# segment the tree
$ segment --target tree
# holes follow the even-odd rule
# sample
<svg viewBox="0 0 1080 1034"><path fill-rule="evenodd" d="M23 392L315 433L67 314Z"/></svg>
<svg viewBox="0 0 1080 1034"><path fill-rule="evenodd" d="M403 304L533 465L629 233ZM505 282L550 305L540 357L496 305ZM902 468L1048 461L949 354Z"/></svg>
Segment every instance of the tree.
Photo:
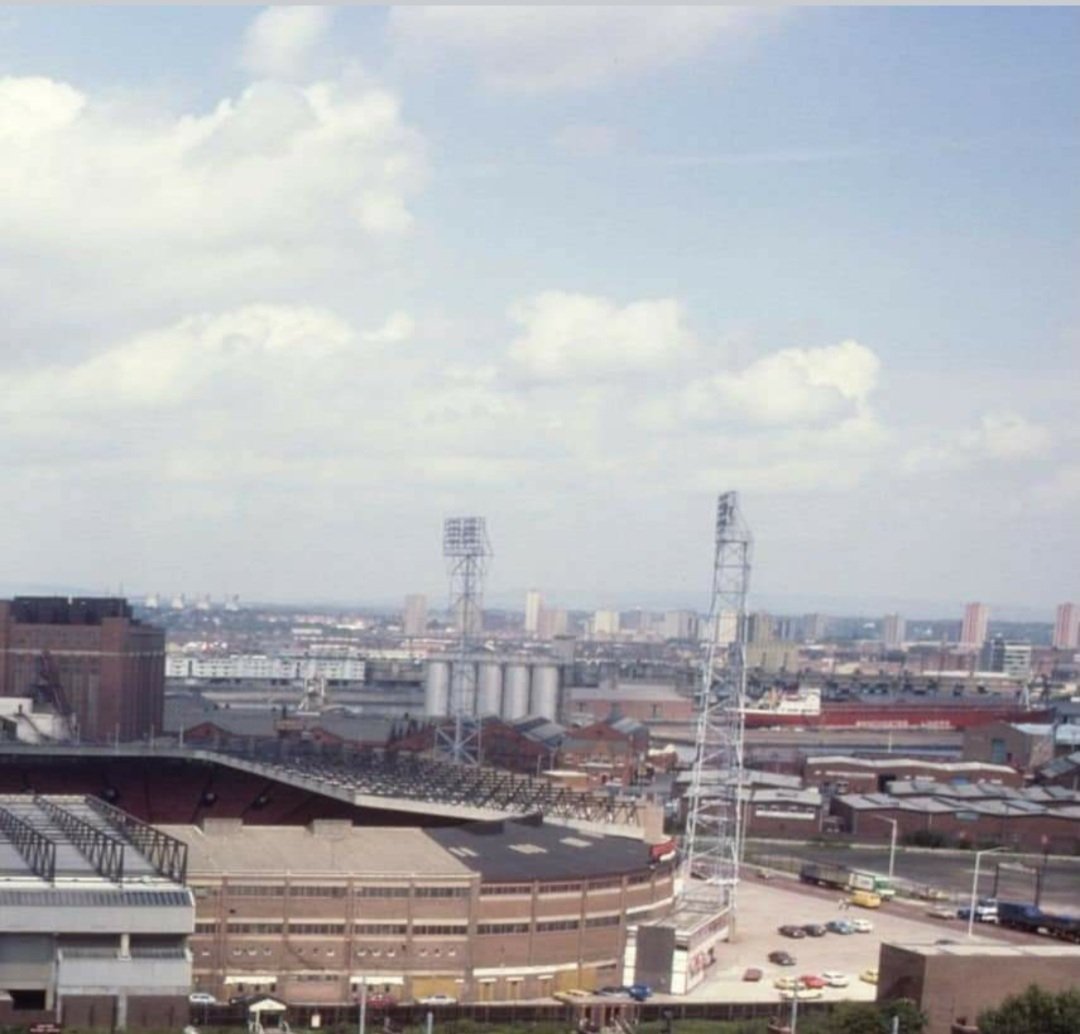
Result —
<svg viewBox="0 0 1080 1034"><path fill-rule="evenodd" d="M926 1024L926 1018L912 1001L898 1000L882 1004L847 1002L840 1005L828 1015L815 1017L812 1023L800 1023L799 1029L806 1034L891 1034L894 1017L899 1018L899 1034L921 1034Z"/></svg>
<svg viewBox="0 0 1080 1034"><path fill-rule="evenodd" d="M987 1010L979 1015L977 1023L981 1034L1074 1034L1080 1030L1080 991L1073 989L1055 993L1047 991L1033 984L1021 994L1008 997L999 1006Z"/></svg>

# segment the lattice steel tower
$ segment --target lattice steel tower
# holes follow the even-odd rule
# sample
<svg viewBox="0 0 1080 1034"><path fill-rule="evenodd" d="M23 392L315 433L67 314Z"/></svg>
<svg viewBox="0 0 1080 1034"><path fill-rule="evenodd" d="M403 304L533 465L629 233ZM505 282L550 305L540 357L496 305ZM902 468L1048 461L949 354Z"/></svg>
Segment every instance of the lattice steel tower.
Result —
<svg viewBox="0 0 1080 1034"><path fill-rule="evenodd" d="M483 581L491 551L484 517L452 517L444 521L443 552L450 578L450 606L458 627L458 645L452 668L449 701L450 723L438 728L436 735L436 749L457 764L479 764L481 756L481 726L476 717L476 671L473 659L473 642L482 629L482 601Z"/></svg>
<svg viewBox="0 0 1080 1034"><path fill-rule="evenodd" d="M746 689L746 604L751 566L752 536L738 508L736 492L720 494L716 509L714 565L707 645L702 663L683 886L683 900L716 911L728 911L733 924L744 828L740 791L743 766L744 717ZM730 640L721 646L720 638Z"/></svg>

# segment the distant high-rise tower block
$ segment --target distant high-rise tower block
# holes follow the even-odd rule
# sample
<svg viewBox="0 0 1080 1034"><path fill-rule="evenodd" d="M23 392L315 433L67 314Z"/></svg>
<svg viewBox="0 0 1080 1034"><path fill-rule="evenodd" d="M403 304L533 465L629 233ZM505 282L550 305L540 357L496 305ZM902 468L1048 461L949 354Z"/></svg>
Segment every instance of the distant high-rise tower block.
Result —
<svg viewBox="0 0 1080 1034"><path fill-rule="evenodd" d="M906 621L900 614L889 614L883 618L883 643L886 649L895 650L903 647L906 635Z"/></svg>
<svg viewBox="0 0 1080 1034"><path fill-rule="evenodd" d="M524 631L526 635L535 637L540 633L540 618L542 607L542 601L541 594L536 590L530 590L526 593L525 602Z"/></svg>
<svg viewBox="0 0 1080 1034"><path fill-rule="evenodd" d="M405 603L403 623L404 634L408 637L421 637L426 635L428 615L428 603L426 595L420 594L410 594L405 597Z"/></svg>
<svg viewBox="0 0 1080 1034"><path fill-rule="evenodd" d="M960 640L960 646L974 648L981 648L987 639L988 632L989 610L987 605L975 602L967 604L965 607Z"/></svg>
<svg viewBox="0 0 1080 1034"><path fill-rule="evenodd" d="M746 641L750 643L760 643L769 641L774 638L775 631L774 618L766 612L756 612L747 616L748 627Z"/></svg>
<svg viewBox="0 0 1080 1034"><path fill-rule="evenodd" d="M827 620L826 615L818 613L813 613L803 616L802 637L805 641L817 643L825 639L827 634Z"/></svg>
<svg viewBox="0 0 1080 1034"><path fill-rule="evenodd" d="M696 640L699 635L699 618L696 612L687 610L666 611L663 619L662 632L665 639L672 640Z"/></svg>
<svg viewBox="0 0 1080 1034"><path fill-rule="evenodd" d="M538 632L538 639L549 640L566 635L568 628L568 615L566 609L554 609L542 608L539 615Z"/></svg>
<svg viewBox="0 0 1080 1034"><path fill-rule="evenodd" d="M477 593L474 606L466 606L463 601L459 601L453 609L453 624L459 634L463 632L469 636L478 636L482 634L484 629L484 621L482 597Z"/></svg>
<svg viewBox="0 0 1080 1034"><path fill-rule="evenodd" d="M592 632L594 637L612 637L618 635L621 627L620 618L620 612L615 610L599 610L594 613L592 621Z"/></svg>
<svg viewBox="0 0 1080 1034"><path fill-rule="evenodd" d="M1067 650L1080 648L1080 606L1074 603L1062 603L1057 608L1052 644L1054 648Z"/></svg>

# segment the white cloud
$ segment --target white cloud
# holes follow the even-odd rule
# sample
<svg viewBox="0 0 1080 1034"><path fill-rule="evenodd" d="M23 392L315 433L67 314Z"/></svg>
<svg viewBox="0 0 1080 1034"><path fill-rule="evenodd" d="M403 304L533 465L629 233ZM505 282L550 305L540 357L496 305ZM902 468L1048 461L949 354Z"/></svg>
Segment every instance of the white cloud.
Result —
<svg viewBox="0 0 1080 1034"><path fill-rule="evenodd" d="M1052 446L1053 436L1048 427L1032 422L1020 414L1010 411L998 411L983 415L977 427L942 437L939 432L929 441L916 444L907 451L903 458L903 468L912 473L957 470L990 461L1004 462L1023 460L1033 460L1046 454Z"/></svg>
<svg viewBox="0 0 1080 1034"><path fill-rule="evenodd" d="M849 339L836 345L819 348L789 348L764 357L738 372L723 372L688 385L683 398L686 413L700 421L729 423L748 420L763 425L820 424L865 412L871 394L876 386L881 364L874 351Z"/></svg>
<svg viewBox="0 0 1080 1034"><path fill-rule="evenodd" d="M396 95L349 74L305 85L262 80L202 113L181 115L123 108L49 78L0 78L0 270L0 303L38 325L70 310L84 327L97 311L160 312L159 303L227 305L252 298L254 284L263 298L276 286L286 290L327 280L327 273L361 269L365 254L372 268L381 268L380 255L412 225L409 203L425 179L423 139L404 123Z"/></svg>
<svg viewBox="0 0 1080 1034"><path fill-rule="evenodd" d="M377 344L397 344L409 340L415 332L415 320L407 313L400 311L391 314L380 327L363 335L365 341Z"/></svg>
<svg viewBox="0 0 1080 1034"><path fill-rule="evenodd" d="M241 57L242 67L255 76L286 80L301 77L309 70L312 58L324 39L332 18L332 10L324 7L298 5L266 8L254 19L246 32Z"/></svg>
<svg viewBox="0 0 1080 1034"><path fill-rule="evenodd" d="M450 6L393 7L390 16L391 34L397 46L407 58L430 63L442 57L455 62L465 60L474 64L483 85L496 90L528 94L591 88L681 65L715 47L723 38L740 33L762 14L751 8L719 6L556 6Z"/></svg>
<svg viewBox="0 0 1080 1034"><path fill-rule="evenodd" d="M622 307L607 298L550 290L511 306L509 317L523 331L510 345L509 356L524 372L541 379L578 379L601 375L658 370L671 364L694 347L694 339L685 325L681 305L671 298L636 301Z"/></svg>

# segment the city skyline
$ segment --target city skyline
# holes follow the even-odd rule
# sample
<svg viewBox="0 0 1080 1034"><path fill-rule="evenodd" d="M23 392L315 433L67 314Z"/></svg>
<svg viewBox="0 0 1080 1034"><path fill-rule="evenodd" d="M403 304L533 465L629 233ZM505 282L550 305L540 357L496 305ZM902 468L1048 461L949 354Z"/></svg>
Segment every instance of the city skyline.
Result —
<svg viewBox="0 0 1080 1034"><path fill-rule="evenodd" d="M1080 486L1073 386L1080 371L1075 90L1077 9L399 8L80 8L69 11L11 7L0 24L0 131L7 157L0 203L0 298L9 317L0 393L7 466L0 527L12 548L4 581L14 587L127 585L136 593L184 587L269 601L398 600L408 591L440 598L439 524L454 513L485 514L493 540L492 599L536 586L553 605L702 607L708 591L715 495L737 489L756 540L753 606L832 610L919 615L913 600L947 612L966 598L1053 618L1056 604L1077 597L1080 560L1073 527Z"/></svg>

